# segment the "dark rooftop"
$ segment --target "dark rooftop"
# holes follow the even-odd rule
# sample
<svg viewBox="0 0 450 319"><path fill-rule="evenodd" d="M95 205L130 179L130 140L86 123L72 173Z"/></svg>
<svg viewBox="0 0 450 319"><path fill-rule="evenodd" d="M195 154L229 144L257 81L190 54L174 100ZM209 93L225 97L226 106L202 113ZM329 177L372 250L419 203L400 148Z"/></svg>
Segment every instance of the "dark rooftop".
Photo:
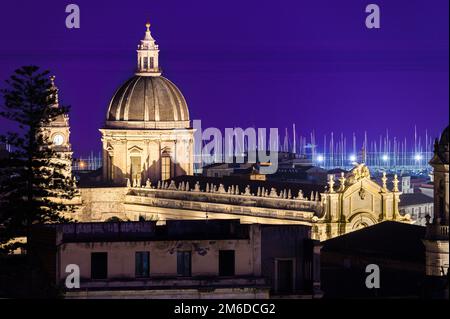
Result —
<svg viewBox="0 0 450 319"><path fill-rule="evenodd" d="M328 240L323 242L322 252L337 252L343 254L378 256L382 258L390 258L398 260L410 260L417 261L425 258L425 249L422 240L425 235L425 227L398 222L390 221L386 221L381 223Z"/></svg>
<svg viewBox="0 0 450 319"><path fill-rule="evenodd" d="M331 169L326 172L329 174L336 174L345 173L345 174L349 172L349 171L346 170L341 168L333 168L335 169Z"/></svg>
<svg viewBox="0 0 450 319"><path fill-rule="evenodd" d="M414 205L426 204L430 204L434 202L434 199L422 193L412 193L408 194L404 194L400 195L400 201L399 206L402 207Z"/></svg>

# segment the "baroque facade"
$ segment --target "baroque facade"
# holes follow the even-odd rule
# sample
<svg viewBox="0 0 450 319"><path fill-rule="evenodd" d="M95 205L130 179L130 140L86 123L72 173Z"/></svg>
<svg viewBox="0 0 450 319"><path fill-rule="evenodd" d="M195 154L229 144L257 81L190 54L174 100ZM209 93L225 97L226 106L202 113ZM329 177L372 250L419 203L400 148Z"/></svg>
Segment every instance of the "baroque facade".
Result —
<svg viewBox="0 0 450 319"><path fill-rule="evenodd" d="M400 192L396 188L399 182L394 178L392 190L386 184L380 186L371 180L370 175L361 176L359 172L360 168L367 169L365 165L359 165L346 176L342 176L339 185L335 186L334 179L330 178L328 188L324 191L307 194L301 189L295 192L290 189L265 189L266 182L255 181L252 186L229 185L208 183L208 179L201 179L202 183L199 182L200 177L190 176L183 176L175 180L159 182L155 185L149 183L126 187L104 188L80 188L83 204L77 215L79 221L106 221L114 217L124 220L154 220L163 225L168 220L191 219L239 219L243 223L278 224L298 224L312 226L312 239L324 240L387 220L411 222L408 215L403 216L399 214L398 205Z"/></svg>
<svg viewBox="0 0 450 319"><path fill-rule="evenodd" d="M105 125L101 130L103 147L103 162L102 177L107 187L80 187L80 208L74 217L81 222L106 221L114 217L124 220L156 220L160 224L172 219L239 219L244 223L279 224L299 224L311 226L313 239L324 240L386 220L409 221L409 216L401 216L398 207L400 194L397 176L389 184L385 175L383 179L383 185L379 185L371 179L369 168L359 163L349 174L342 174L337 182L331 175L327 185L298 184L290 186L285 183L275 186L264 180L238 180L235 184L206 177L193 177L193 136L187 104L182 94L174 84L162 76L159 64L159 48L150 32L149 23L144 37L137 49L137 73L122 85L115 93L108 107Z"/></svg>

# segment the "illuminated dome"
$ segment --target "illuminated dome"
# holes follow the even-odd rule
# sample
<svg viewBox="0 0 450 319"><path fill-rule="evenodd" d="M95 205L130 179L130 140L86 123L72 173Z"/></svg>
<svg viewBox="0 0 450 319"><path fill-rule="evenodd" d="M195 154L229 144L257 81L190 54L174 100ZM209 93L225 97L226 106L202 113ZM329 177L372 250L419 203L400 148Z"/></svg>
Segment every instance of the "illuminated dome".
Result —
<svg viewBox="0 0 450 319"><path fill-rule="evenodd" d="M189 114L187 104L180 90L170 81L164 77L160 76L151 76L135 75L127 81L117 90L110 103L107 115L107 127L146 128L189 128Z"/></svg>
<svg viewBox="0 0 450 319"><path fill-rule="evenodd" d="M125 82L115 93L109 105L106 118L106 128L114 128L157 129L190 128L189 113L186 101L178 88L170 81L161 75L161 70L159 66L159 48L152 36L150 32L150 24L146 24L146 32L145 37L138 46L137 53L137 69L135 75Z"/></svg>

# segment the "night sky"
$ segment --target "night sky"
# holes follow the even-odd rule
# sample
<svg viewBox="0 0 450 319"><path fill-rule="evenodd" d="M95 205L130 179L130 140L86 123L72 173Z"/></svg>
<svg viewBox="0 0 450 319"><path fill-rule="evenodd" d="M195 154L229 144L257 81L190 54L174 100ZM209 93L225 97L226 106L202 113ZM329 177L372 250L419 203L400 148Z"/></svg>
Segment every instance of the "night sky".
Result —
<svg viewBox="0 0 450 319"><path fill-rule="evenodd" d="M71 105L72 144L77 156L101 149L99 130L103 124L109 101L117 87L133 74L136 63L136 48L145 31L145 22L150 19L152 34L161 48L160 58L163 74L178 86L187 100L192 119L202 119L203 126L228 127L291 127L295 122L299 133L306 135L314 128L319 138L331 132L362 135L365 130L375 139L388 128L392 136L411 138L416 124L420 133L427 129L435 137L448 124L449 84L448 0L375 0L371 1L347 0L214 1L208 0L158 1L154 0L100 1L85 0L63 1L15 1L2 1L0 8L0 79L2 83L19 66L33 64L49 69L56 75L62 102ZM365 28L365 5L376 2L381 8L381 29L371 30ZM81 28L69 30L65 26L65 7L70 3L79 4L81 11ZM0 133L10 126L0 118Z"/></svg>

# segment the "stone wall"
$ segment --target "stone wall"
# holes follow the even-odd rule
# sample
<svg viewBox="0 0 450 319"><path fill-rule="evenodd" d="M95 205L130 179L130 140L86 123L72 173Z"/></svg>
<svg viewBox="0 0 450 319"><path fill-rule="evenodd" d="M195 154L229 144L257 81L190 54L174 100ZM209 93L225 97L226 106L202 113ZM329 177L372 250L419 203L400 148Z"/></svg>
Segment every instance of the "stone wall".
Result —
<svg viewBox="0 0 450 319"><path fill-rule="evenodd" d="M75 215L76 220L80 222L103 221L114 216L118 217L124 220L127 220L124 203L125 203L125 197L128 189L124 187L103 187L101 188L80 188L81 204Z"/></svg>

